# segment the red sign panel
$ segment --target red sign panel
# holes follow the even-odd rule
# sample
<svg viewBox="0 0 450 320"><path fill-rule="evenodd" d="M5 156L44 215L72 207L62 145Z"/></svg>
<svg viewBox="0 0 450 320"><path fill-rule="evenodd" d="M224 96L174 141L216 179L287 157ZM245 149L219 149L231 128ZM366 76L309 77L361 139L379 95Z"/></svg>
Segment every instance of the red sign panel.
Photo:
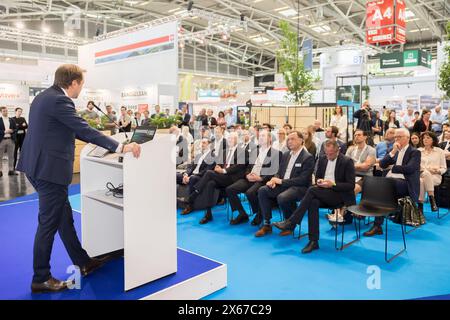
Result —
<svg viewBox="0 0 450 320"><path fill-rule="evenodd" d="M369 1L366 6L366 41L370 44L387 44L399 42L400 43L404 43L406 39L405 30L405 9L406 9L404 0L377 0L373 1ZM404 29L399 31L399 28Z"/></svg>

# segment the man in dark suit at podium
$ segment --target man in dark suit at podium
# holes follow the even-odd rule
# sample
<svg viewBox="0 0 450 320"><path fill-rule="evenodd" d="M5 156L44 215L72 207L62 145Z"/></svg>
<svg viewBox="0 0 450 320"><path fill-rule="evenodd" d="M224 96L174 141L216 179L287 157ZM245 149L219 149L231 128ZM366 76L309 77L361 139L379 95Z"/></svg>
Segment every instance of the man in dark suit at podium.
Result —
<svg viewBox="0 0 450 320"><path fill-rule="evenodd" d="M77 65L61 65L56 71L54 85L37 96L31 105L29 119L29 128L24 142L21 156L18 163L17 170L24 172L39 195L39 204L38 227L35 237L33 253L33 264L34 274L31 286L32 292L58 292L68 288L69 283L53 278L50 272L50 258L55 234L57 231L71 259L75 265L79 266L81 274L85 276L102 266L105 260L90 258L78 239L73 222L72 210L68 198L68 186L71 182L73 169L75 138L98 145L112 152L132 152L135 157L140 157L140 146L134 143L122 144L90 127L76 112L72 99L76 99L81 92L84 82L83 76L84 70Z"/></svg>

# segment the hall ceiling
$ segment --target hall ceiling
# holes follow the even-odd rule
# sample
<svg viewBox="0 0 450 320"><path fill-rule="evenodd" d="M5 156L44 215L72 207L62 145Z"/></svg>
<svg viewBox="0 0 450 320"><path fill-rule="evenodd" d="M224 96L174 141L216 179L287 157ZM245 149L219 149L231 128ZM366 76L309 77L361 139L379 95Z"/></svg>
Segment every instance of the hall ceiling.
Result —
<svg viewBox="0 0 450 320"><path fill-rule="evenodd" d="M297 1L283 0L195 0L192 7L237 20L243 15L248 27L233 31L225 38L222 33L207 36L204 44L188 41L182 50L186 56L198 57L200 53L209 59L219 61L244 70L251 74L273 71L275 64L275 54L281 35L278 25L281 20L289 20L294 29L298 30L301 38L312 38L316 54L326 47L342 45L365 45L365 0L301 0ZM17 51L26 51L19 43L49 47L41 51L45 53L53 52L51 47L64 49L63 54L76 54L76 45L92 40L97 35L146 22L179 14L188 7L188 2L183 0L157 0L75 1L70 0L58 1L47 0L35 1L13 0L0 0L0 41L0 51L4 48L13 49L5 42L13 42ZM450 0L406 0L408 12L407 17L407 43L404 48L427 48L434 54L436 42L446 38L445 26L450 17ZM181 19L182 28L187 32L196 32L210 28L212 23L201 17L188 17ZM79 25L69 30L64 25L64 21L76 12L79 16ZM400 48L399 46L374 48L378 52Z"/></svg>

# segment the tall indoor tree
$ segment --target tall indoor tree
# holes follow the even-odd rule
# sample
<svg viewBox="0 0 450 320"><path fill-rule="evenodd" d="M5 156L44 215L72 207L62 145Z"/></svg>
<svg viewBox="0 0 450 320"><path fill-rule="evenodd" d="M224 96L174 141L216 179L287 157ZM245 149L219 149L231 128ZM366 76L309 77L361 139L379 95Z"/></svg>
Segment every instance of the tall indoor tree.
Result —
<svg viewBox="0 0 450 320"><path fill-rule="evenodd" d="M278 66L279 70L283 75L289 93L288 98L292 101L302 104L310 99L314 88L314 82L317 81L311 71L305 69L303 58L299 53L299 41L298 33L292 30L290 24L286 21L281 21L279 25L284 37L280 42L280 46L276 53Z"/></svg>

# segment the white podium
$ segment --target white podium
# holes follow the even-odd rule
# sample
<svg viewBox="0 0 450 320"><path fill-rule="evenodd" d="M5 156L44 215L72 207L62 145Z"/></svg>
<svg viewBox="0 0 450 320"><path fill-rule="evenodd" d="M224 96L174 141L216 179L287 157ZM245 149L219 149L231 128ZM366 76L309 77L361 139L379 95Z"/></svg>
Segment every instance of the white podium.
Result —
<svg viewBox="0 0 450 320"><path fill-rule="evenodd" d="M90 256L97 256L122 249L124 249L124 290L129 290L173 273L177 272L176 205L175 162L173 158L175 143L172 139L172 135L156 135L152 141L142 144L141 156L137 159L130 154L109 154L101 159L87 155L95 146L90 144L82 149L80 163L82 242L84 248ZM116 198L112 194L108 195L106 185L109 181L115 186L123 184L124 191L123 198ZM122 132L112 137L118 141L126 140ZM123 156L123 162L119 163L119 156Z"/></svg>

